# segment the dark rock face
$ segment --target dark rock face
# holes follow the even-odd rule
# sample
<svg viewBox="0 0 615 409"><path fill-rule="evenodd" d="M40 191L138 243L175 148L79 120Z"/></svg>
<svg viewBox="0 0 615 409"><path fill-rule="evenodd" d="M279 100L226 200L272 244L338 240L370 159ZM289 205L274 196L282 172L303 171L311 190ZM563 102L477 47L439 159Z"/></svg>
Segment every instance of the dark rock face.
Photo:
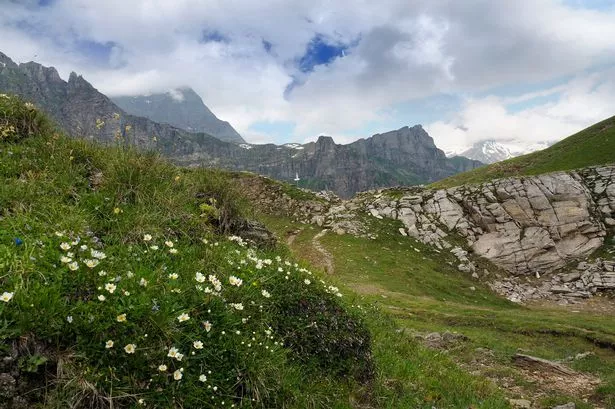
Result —
<svg viewBox="0 0 615 409"><path fill-rule="evenodd" d="M357 192L375 188L426 183L481 166L480 162L460 157L448 159L420 125L380 134L345 145L336 145L331 137L322 136L316 141L304 145L290 144L280 146L271 144L260 145L238 144L225 142L206 133L192 133L168 124L155 122L145 117L130 115L77 74L71 73L68 82L62 80L55 69L32 62L18 65L0 52L0 92L16 94L34 103L53 118L62 129L72 136L94 140L104 143L124 143L134 145L146 150L157 151L179 165L214 167L232 170L246 170L284 181L291 181L299 174L299 186L317 190L331 190L343 197L349 197Z"/></svg>
<svg viewBox="0 0 615 409"><path fill-rule="evenodd" d="M209 134L223 141L235 143L245 143L242 137L228 122L218 119L208 108L197 93L190 88L180 88L172 92L142 96L113 97L112 101L129 114L144 117L156 122L165 123L190 132L200 132Z"/></svg>

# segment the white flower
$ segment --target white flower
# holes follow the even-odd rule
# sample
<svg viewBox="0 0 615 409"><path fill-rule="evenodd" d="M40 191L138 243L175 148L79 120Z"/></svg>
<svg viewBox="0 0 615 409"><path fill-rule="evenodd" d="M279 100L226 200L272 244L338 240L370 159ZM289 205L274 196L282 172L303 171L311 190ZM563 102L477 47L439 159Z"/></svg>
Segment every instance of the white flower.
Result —
<svg viewBox="0 0 615 409"><path fill-rule="evenodd" d="M65 264L67 264L73 261L72 258L66 256L62 256L60 259L61 262Z"/></svg>
<svg viewBox="0 0 615 409"><path fill-rule="evenodd" d="M101 302L106 300L106 298L103 294L99 294L101 295L97 295L99 296L97 297L100 302L101 300Z"/></svg>
<svg viewBox="0 0 615 409"><path fill-rule="evenodd" d="M109 293L113 293L115 291L116 287L116 285L112 283L107 283L106 285L105 283L105 288Z"/></svg>
<svg viewBox="0 0 615 409"><path fill-rule="evenodd" d="M139 284L140 286L145 287L148 285L148 281L144 278L141 278Z"/></svg>
<svg viewBox="0 0 615 409"><path fill-rule="evenodd" d="M71 316L67 316L66 319L68 323L72 323L73 321L73 317Z"/></svg>
<svg viewBox="0 0 615 409"><path fill-rule="evenodd" d="M71 248L71 244L67 242L64 242L60 244L60 248L65 251L69 250Z"/></svg>
<svg viewBox="0 0 615 409"><path fill-rule="evenodd" d="M134 277L134 273L132 271L128 271L126 274L127 278L131 278Z"/></svg>
<svg viewBox="0 0 615 409"><path fill-rule="evenodd" d="M195 280L200 283L202 283L206 281L205 275L204 275L198 271L195 275Z"/></svg>
<svg viewBox="0 0 615 409"><path fill-rule="evenodd" d="M88 249L87 245L81 245L80 248L81 251L84 251Z"/></svg>
<svg viewBox="0 0 615 409"><path fill-rule="evenodd" d="M206 375L202 374L199 377L199 381L203 382L203 383L207 381L207 379Z"/></svg>
<svg viewBox="0 0 615 409"><path fill-rule="evenodd" d="M112 348L114 345L114 341L110 340L107 340L105 344L105 348L108 349Z"/></svg>
<svg viewBox="0 0 615 409"><path fill-rule="evenodd" d="M165 241L165 245L170 248L174 247L174 243L171 241Z"/></svg>
<svg viewBox="0 0 615 409"><path fill-rule="evenodd" d="M243 281L239 278L235 276L230 276L229 279L229 283L234 286L236 286L238 287L242 285Z"/></svg>
<svg viewBox="0 0 615 409"><path fill-rule="evenodd" d="M66 255L67 257L72 258L74 257L74 253L72 252L67 252Z"/></svg>
<svg viewBox="0 0 615 409"><path fill-rule="evenodd" d="M78 270L79 267L77 262L75 261L68 264L68 268L72 271L74 271Z"/></svg>
<svg viewBox="0 0 615 409"><path fill-rule="evenodd" d="M172 273L168 275L169 279L174 280L178 279L179 275L176 273Z"/></svg>
<svg viewBox="0 0 615 409"><path fill-rule="evenodd" d="M149 249L153 250L157 250L160 248L156 245L153 245L149 247L151 248Z"/></svg>
<svg viewBox="0 0 615 409"><path fill-rule="evenodd" d="M62 232L56 231L54 234L58 237L63 237L64 235L64 233Z"/></svg>
<svg viewBox="0 0 615 409"><path fill-rule="evenodd" d="M167 355L169 357L174 358L176 357L178 353L178 349L175 347L171 347Z"/></svg>
<svg viewBox="0 0 615 409"><path fill-rule="evenodd" d="M308 279L305 279L304 282L307 286L308 285L312 282Z"/></svg>
<svg viewBox="0 0 615 409"><path fill-rule="evenodd" d="M121 314L116 317L116 321L119 322L126 322L127 320L126 314L124 313L125 314Z"/></svg>
<svg viewBox="0 0 615 409"><path fill-rule="evenodd" d="M177 318L177 319L180 323L183 322L184 322L190 319L189 315L186 313L181 313Z"/></svg>
<svg viewBox="0 0 615 409"><path fill-rule="evenodd" d="M5 292L0 296L0 300L6 303L7 303L13 298L14 294L13 292Z"/></svg>
<svg viewBox="0 0 615 409"><path fill-rule="evenodd" d="M99 260L97 259L85 259L84 262L85 263L87 267L92 268L96 267L99 263Z"/></svg>
<svg viewBox="0 0 615 409"><path fill-rule="evenodd" d="M132 354L134 353L136 349L136 345L134 344L127 344L124 348L125 352L128 354Z"/></svg>
<svg viewBox="0 0 615 409"><path fill-rule="evenodd" d="M177 254L178 252L178 250L174 248L170 248L172 249L169 249L169 253L172 254Z"/></svg>
<svg viewBox="0 0 615 409"><path fill-rule="evenodd" d="M208 321L206 321L203 323L204 329L205 327L206 332L210 332L211 328L212 328L212 324Z"/></svg>
<svg viewBox="0 0 615 409"><path fill-rule="evenodd" d="M202 349L203 347L203 342L199 341L194 341L193 343L193 347L196 349Z"/></svg>
<svg viewBox="0 0 615 409"><path fill-rule="evenodd" d="M103 271L99 271L98 275L102 277L102 276L106 276L107 272L106 274L106 271L102 270Z"/></svg>
<svg viewBox="0 0 615 409"><path fill-rule="evenodd" d="M175 371L173 374L173 378L178 381L182 379L183 375L182 373L183 369L184 368L180 368L180 369Z"/></svg>
<svg viewBox="0 0 615 409"><path fill-rule="evenodd" d="M152 236L149 234L145 234L143 237L143 241L148 242L152 240Z"/></svg>
<svg viewBox="0 0 615 409"><path fill-rule="evenodd" d="M167 366L163 364L161 365L159 365L158 370L161 372L165 372L167 370Z"/></svg>
<svg viewBox="0 0 615 409"><path fill-rule="evenodd" d="M229 305L237 310L243 310L244 308L243 304L241 303L230 303Z"/></svg>
<svg viewBox="0 0 615 409"><path fill-rule="evenodd" d="M266 290L262 290L261 294L266 298L270 298L271 296L271 294Z"/></svg>
<svg viewBox="0 0 615 409"><path fill-rule="evenodd" d="M101 251L96 251L98 250L91 249L91 256L96 259L101 260L105 259L107 257L105 253Z"/></svg>

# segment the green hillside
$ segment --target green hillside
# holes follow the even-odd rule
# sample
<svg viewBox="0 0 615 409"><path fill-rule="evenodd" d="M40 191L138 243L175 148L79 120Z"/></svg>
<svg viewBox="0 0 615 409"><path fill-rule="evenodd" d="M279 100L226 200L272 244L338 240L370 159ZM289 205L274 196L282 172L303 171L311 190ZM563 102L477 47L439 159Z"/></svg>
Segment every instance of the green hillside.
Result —
<svg viewBox="0 0 615 409"><path fill-rule="evenodd" d="M615 117L611 117L571 136L543 150L490 165L450 177L429 186L436 188L446 188L471 183L479 183L498 178L527 175L533 175L555 171L568 170L590 166L611 163L615 163Z"/></svg>

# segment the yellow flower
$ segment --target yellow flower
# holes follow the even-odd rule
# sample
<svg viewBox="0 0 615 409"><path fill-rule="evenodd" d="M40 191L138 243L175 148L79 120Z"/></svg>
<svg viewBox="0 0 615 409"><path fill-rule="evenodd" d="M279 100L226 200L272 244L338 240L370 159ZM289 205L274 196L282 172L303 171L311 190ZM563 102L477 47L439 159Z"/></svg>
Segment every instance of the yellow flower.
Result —
<svg viewBox="0 0 615 409"><path fill-rule="evenodd" d="M119 322L126 322L127 318L126 319L126 314L124 313L125 314L121 314L116 317L116 321Z"/></svg>
<svg viewBox="0 0 615 409"><path fill-rule="evenodd" d="M181 180L180 179L180 176L178 175L176 176L175 176L174 180L177 181Z"/></svg>
<svg viewBox="0 0 615 409"><path fill-rule="evenodd" d="M125 352L128 354L132 354L134 353L136 349L136 345L134 344L127 344L124 348Z"/></svg>
<svg viewBox="0 0 615 409"><path fill-rule="evenodd" d="M184 322L190 319L189 315L187 313L183 313L177 317L177 319L180 323L183 322Z"/></svg>
<svg viewBox="0 0 615 409"><path fill-rule="evenodd" d="M108 349L112 348L114 345L114 341L110 340L107 340L105 344L105 348Z"/></svg>
<svg viewBox="0 0 615 409"><path fill-rule="evenodd" d="M118 214L122 212L122 209L118 208L120 207L116 207L113 209L113 213L116 214Z"/></svg>
<svg viewBox="0 0 615 409"><path fill-rule="evenodd" d="M0 301L7 303L13 298L14 294L13 292L4 292L0 297Z"/></svg>

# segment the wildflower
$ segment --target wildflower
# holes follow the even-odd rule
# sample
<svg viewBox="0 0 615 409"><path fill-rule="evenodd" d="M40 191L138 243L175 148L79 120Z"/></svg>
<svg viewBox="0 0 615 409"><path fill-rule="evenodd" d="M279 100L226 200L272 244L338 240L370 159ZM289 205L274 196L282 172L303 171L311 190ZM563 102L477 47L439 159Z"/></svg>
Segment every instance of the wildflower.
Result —
<svg viewBox="0 0 615 409"><path fill-rule="evenodd" d="M179 181L180 177L178 174L177 176L175 176L174 180L177 181Z"/></svg>
<svg viewBox="0 0 615 409"><path fill-rule="evenodd" d="M212 328L212 324L208 321L206 321L203 323L204 329L207 331L205 332L210 332L211 328Z"/></svg>
<svg viewBox="0 0 615 409"><path fill-rule="evenodd" d="M106 300L106 297L104 295L100 294L101 295L97 295L99 296L97 297L100 302L101 300L101 302Z"/></svg>
<svg viewBox="0 0 615 409"><path fill-rule="evenodd" d="M96 267L99 263L99 260L95 259L88 259L84 260L84 264L85 263L87 267L92 268Z"/></svg>
<svg viewBox="0 0 615 409"><path fill-rule="evenodd" d="M307 286L308 285L312 282L308 279L305 279L304 282Z"/></svg>
<svg viewBox="0 0 615 409"><path fill-rule="evenodd" d="M230 284L238 287L241 286L243 281L239 278L234 276L230 276L229 278L229 282Z"/></svg>
<svg viewBox="0 0 615 409"><path fill-rule="evenodd" d="M136 345L134 344L127 344L124 348L125 352L128 354L132 354L134 353L136 349Z"/></svg>
<svg viewBox="0 0 615 409"><path fill-rule="evenodd" d="M116 317L116 321L119 322L126 322L127 318L125 313L123 314L121 314Z"/></svg>
<svg viewBox="0 0 615 409"><path fill-rule="evenodd" d="M81 251L86 251L88 248L88 246L86 245L81 245L80 248Z"/></svg>
<svg viewBox="0 0 615 409"><path fill-rule="evenodd" d="M244 309L244 307L242 303L230 303L229 305L237 310L241 310L240 311Z"/></svg>
<svg viewBox="0 0 615 409"><path fill-rule="evenodd" d="M72 262L72 258L64 256L63 255L60 259L60 260L62 263L67 264L71 262Z"/></svg>
<svg viewBox="0 0 615 409"><path fill-rule="evenodd" d="M173 248L174 247L174 243L171 241L165 241L165 245L170 248Z"/></svg>
<svg viewBox="0 0 615 409"><path fill-rule="evenodd" d="M105 288L109 293L113 293L115 291L116 287L116 285L112 283L107 283L106 285L105 283Z"/></svg>
<svg viewBox="0 0 615 409"><path fill-rule="evenodd" d="M68 264L68 268L72 271L74 271L78 270L78 263L75 261Z"/></svg>
<svg viewBox="0 0 615 409"><path fill-rule="evenodd" d="M91 249L91 256L96 259L101 260L105 259L106 258L106 254L104 252Z"/></svg>
<svg viewBox="0 0 615 409"><path fill-rule="evenodd" d="M189 315L186 313L181 313L177 318L177 319L180 323L183 322L184 322L190 319Z"/></svg>
<svg viewBox="0 0 615 409"><path fill-rule="evenodd" d="M106 271L102 270L104 271L100 271L98 274L100 277L101 275L101 277L106 275L107 274Z"/></svg>
<svg viewBox="0 0 615 409"><path fill-rule="evenodd" d="M143 236L143 240L146 242L148 242L152 240L152 236L150 234L146 234Z"/></svg>
<svg viewBox="0 0 615 409"><path fill-rule="evenodd" d="M69 250L71 248L71 244L67 242L64 242L60 244L60 248L65 251Z"/></svg>
<svg viewBox="0 0 615 409"><path fill-rule="evenodd" d="M68 323L72 323L73 321L73 317L71 316L67 316L66 319Z"/></svg>
<svg viewBox="0 0 615 409"><path fill-rule="evenodd" d="M15 245L19 246L23 244L23 240L21 238L17 237L16 237L12 240L14 240Z"/></svg>
<svg viewBox="0 0 615 409"><path fill-rule="evenodd" d="M163 364L161 365L159 365L158 369L160 372L164 372L167 371L167 366Z"/></svg>
<svg viewBox="0 0 615 409"><path fill-rule="evenodd" d="M118 208L120 207L116 207L113 209L113 213L117 215L118 214L122 212L122 209Z"/></svg>
<svg viewBox="0 0 615 409"><path fill-rule="evenodd" d="M193 347L196 349L202 349L203 347L203 342L199 341L194 341L193 343Z"/></svg>
<svg viewBox="0 0 615 409"><path fill-rule="evenodd" d="M134 273L130 271L129 270L126 274L127 278L131 278L134 277Z"/></svg>
<svg viewBox="0 0 615 409"><path fill-rule="evenodd" d="M271 296L271 294L266 290L262 290L261 294L266 298L270 298Z"/></svg>
<svg viewBox="0 0 615 409"><path fill-rule="evenodd" d="M108 349L112 348L114 345L114 341L110 340L107 340L105 344L105 348Z"/></svg>
<svg viewBox="0 0 615 409"><path fill-rule="evenodd" d="M175 347L171 347L168 352L167 356L172 358L176 358L176 357L179 352L177 348Z"/></svg>
<svg viewBox="0 0 615 409"><path fill-rule="evenodd" d="M67 257L72 258L74 257L74 253L72 252L67 252L66 255Z"/></svg>
<svg viewBox="0 0 615 409"><path fill-rule="evenodd" d="M200 283L202 283L206 281L205 275L204 275L198 271L195 275L195 280Z"/></svg>
<svg viewBox="0 0 615 409"><path fill-rule="evenodd" d="M207 379L206 375L202 374L199 377L199 381L200 381L204 383L208 380Z"/></svg>
<svg viewBox="0 0 615 409"><path fill-rule="evenodd" d="M150 246L150 249L155 251L156 250L160 249L159 248L157 245L154 245Z"/></svg>
<svg viewBox="0 0 615 409"><path fill-rule="evenodd" d="M212 285L213 285L215 290L218 292L220 292L222 288L221 282L219 281L215 275L210 275L209 274L208 279Z"/></svg>
<svg viewBox="0 0 615 409"><path fill-rule="evenodd" d="M64 235L64 233L62 232L56 231L54 234L58 237L63 237Z"/></svg>
<svg viewBox="0 0 615 409"><path fill-rule="evenodd" d="M182 379L183 375L182 373L183 369L184 368L180 368L180 369L175 371L173 374L173 378L178 381Z"/></svg>
<svg viewBox="0 0 615 409"><path fill-rule="evenodd" d="M172 249L169 249L169 253L172 254L177 254L178 252L178 250L174 248L170 248Z"/></svg>
<svg viewBox="0 0 615 409"><path fill-rule="evenodd" d="M169 279L174 280L178 279L179 275L176 273L172 273L168 275Z"/></svg>
<svg viewBox="0 0 615 409"><path fill-rule="evenodd" d="M138 404L141 405L145 405L145 400L142 398L138 400Z"/></svg>
<svg viewBox="0 0 615 409"><path fill-rule="evenodd" d="M139 284L140 286L145 287L148 285L148 281L144 278L141 278Z"/></svg>

